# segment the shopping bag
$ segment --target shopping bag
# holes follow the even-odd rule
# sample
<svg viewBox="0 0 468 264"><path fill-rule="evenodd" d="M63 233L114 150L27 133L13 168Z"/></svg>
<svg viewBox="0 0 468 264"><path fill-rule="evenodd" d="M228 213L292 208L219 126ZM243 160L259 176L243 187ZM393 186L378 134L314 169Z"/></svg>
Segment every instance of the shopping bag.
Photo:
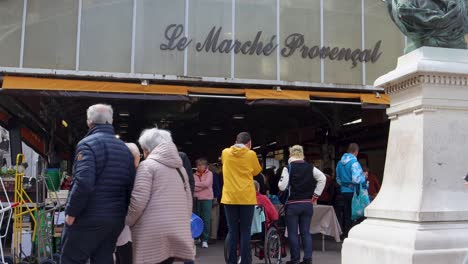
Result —
<svg viewBox="0 0 468 264"><path fill-rule="evenodd" d="M197 215L194 213L192 213L191 220L191 228L192 238L198 238L202 233L204 228L204 224L202 219Z"/></svg>
<svg viewBox="0 0 468 264"><path fill-rule="evenodd" d="M359 185L355 185L355 189L352 201L352 220L354 221L359 219L360 218L364 217L364 211L366 207L370 204L370 201L367 189L361 188L361 186Z"/></svg>

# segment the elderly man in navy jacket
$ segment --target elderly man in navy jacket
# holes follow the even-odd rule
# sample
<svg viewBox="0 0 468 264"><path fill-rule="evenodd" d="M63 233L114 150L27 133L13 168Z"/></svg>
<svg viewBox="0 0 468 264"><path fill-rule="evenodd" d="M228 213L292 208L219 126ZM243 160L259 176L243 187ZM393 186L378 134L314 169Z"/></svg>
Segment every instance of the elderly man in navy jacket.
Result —
<svg viewBox="0 0 468 264"><path fill-rule="evenodd" d="M62 239L62 251L61 264L87 263L89 259L91 263L104 264L112 264L116 241L123 228L133 186L135 175L134 158L124 143L116 137L112 124L113 120L113 111L111 106L99 104L91 106L87 111L87 122L89 131L85 138L78 143L73 169L73 180L65 211L66 215L66 224Z"/></svg>

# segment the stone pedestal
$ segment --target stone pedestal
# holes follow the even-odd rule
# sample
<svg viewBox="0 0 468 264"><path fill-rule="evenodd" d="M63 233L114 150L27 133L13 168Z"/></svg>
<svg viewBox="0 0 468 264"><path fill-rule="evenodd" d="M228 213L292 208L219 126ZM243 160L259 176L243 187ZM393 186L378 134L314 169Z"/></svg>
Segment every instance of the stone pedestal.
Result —
<svg viewBox="0 0 468 264"><path fill-rule="evenodd" d="M382 188L378 196L366 210L367 220L350 231L349 238L344 241L342 255L342 264L447 264L468 263L468 186L464 185L464 177L468 172L468 50L461 50L423 47L399 58L397 69L377 79L375 85L384 88L391 97L391 107L386 111L391 121L384 177Z"/></svg>

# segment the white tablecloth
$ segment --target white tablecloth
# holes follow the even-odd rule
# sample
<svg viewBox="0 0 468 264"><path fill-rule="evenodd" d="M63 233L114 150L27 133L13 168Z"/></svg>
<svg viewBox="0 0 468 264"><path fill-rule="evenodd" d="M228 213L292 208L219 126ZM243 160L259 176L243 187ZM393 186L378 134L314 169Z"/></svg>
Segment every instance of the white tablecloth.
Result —
<svg viewBox="0 0 468 264"><path fill-rule="evenodd" d="M339 222L337 218L333 207L326 205L314 205L314 211L313 216L311 221L310 232L313 234L321 234L333 237L337 242L341 242L340 236L342 232ZM281 207L281 205L275 205L278 211Z"/></svg>
<svg viewBox="0 0 468 264"><path fill-rule="evenodd" d="M322 205L318 205L314 207L314 213L311 221L310 232L313 234L317 234L319 233L325 235L334 237L336 242L341 242L340 236L342 232L340 225L335 212L333 206Z"/></svg>

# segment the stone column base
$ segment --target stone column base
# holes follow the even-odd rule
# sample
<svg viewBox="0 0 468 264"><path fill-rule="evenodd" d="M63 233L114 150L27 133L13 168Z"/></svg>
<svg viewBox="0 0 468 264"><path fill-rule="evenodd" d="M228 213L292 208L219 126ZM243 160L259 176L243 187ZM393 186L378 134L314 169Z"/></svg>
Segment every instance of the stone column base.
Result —
<svg viewBox="0 0 468 264"><path fill-rule="evenodd" d="M405 222L386 220L368 219L361 224L353 228L350 233L349 238L344 241L342 252L342 264L427 264L431 263L444 264L468 264L468 222L424 223Z"/></svg>
<svg viewBox="0 0 468 264"><path fill-rule="evenodd" d="M382 187L376 199L366 209L367 220L352 229L348 238L344 242L342 253L342 264L468 264L468 187L464 185L464 177L468 172L468 50L463 50L423 47L399 58L398 66L395 70L383 76L376 81L375 86L384 87L391 100L391 105L387 112L391 120L384 177Z"/></svg>

